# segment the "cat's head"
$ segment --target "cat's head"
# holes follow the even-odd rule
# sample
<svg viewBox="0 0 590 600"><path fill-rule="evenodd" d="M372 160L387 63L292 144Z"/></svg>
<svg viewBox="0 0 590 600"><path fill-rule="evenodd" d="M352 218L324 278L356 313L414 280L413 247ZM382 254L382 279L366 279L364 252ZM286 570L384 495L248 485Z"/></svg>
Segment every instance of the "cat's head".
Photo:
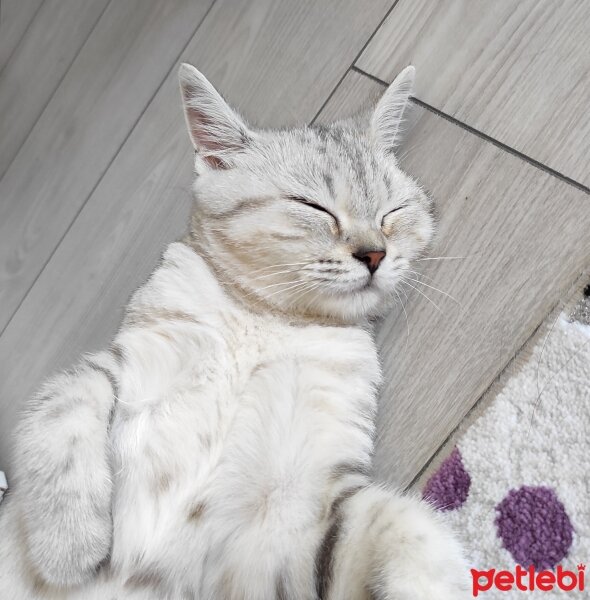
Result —
<svg viewBox="0 0 590 600"><path fill-rule="evenodd" d="M406 67L389 87L362 128L351 122L282 130L251 129L237 113L231 109L204 76L192 66L183 63L179 73L187 123L195 151L195 205L190 232L220 277L255 302L291 313L353 322L382 313L396 299L396 287L411 261L423 252L432 237L433 225L430 200L417 183L400 169L393 152L398 140L403 112L409 101L414 75L413 67Z"/></svg>

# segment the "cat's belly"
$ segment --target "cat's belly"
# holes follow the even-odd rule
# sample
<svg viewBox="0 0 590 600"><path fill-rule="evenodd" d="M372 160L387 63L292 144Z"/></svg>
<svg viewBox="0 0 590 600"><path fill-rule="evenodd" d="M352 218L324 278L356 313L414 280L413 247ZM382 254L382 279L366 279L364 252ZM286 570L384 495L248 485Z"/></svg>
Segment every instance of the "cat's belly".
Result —
<svg viewBox="0 0 590 600"><path fill-rule="evenodd" d="M369 465L372 442L375 385L379 370L367 362L374 354L369 336L351 340L338 335L336 345L324 334L321 339L294 339L260 353L237 359L247 366L247 375L234 367L235 356L223 356L224 348L210 354L205 364L194 365L195 374L185 368L169 381L170 389L158 389L160 398L124 419L124 408L114 427L115 447L119 457L114 510L113 564L136 582L147 582L146 572L168 573L175 585L180 582L200 597L232 597L230 586L242 586L244 579L266 585L277 576L277 565L281 565L281 577L308 572L310 582L314 563L308 549L319 544L329 507L347 469L359 473ZM262 599L272 592L260 588L253 597ZM297 548L305 548L298 557Z"/></svg>

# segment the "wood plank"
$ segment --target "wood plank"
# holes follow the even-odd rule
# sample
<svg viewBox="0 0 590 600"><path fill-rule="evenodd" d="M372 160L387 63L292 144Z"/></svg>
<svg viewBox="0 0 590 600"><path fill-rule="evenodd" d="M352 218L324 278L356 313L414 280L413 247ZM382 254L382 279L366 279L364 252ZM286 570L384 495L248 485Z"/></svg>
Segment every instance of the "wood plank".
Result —
<svg viewBox="0 0 590 600"><path fill-rule="evenodd" d="M0 182L0 332L6 324L56 246L142 113L211 5L211 0L179 0L163 3L158 0L125 0L110 4L29 136L15 160Z"/></svg>
<svg viewBox="0 0 590 600"><path fill-rule="evenodd" d="M378 340L383 360L385 379L378 420L378 440L375 461L378 478L402 487L408 485L540 323L590 261L590 195L428 111L418 108L422 114L400 150L403 166L433 194L439 215L439 231L430 256L464 256L462 260L433 260L416 263L425 283L450 293L458 302L415 282L410 282L439 306L440 312L421 294L407 286L407 319L399 306L378 328ZM346 114L346 97L353 88L353 108L358 108L364 76L354 72L349 74L326 108L334 119ZM366 97L375 95L375 82L364 78Z"/></svg>
<svg viewBox="0 0 590 600"><path fill-rule="evenodd" d="M5 68L0 75L0 178L16 155L33 126L92 30L109 0L45 0Z"/></svg>
<svg viewBox="0 0 590 600"><path fill-rule="evenodd" d="M73 224L0 339L0 397L2 416L0 427L0 463L6 471L10 432L20 403L52 369L70 364L80 351L101 347L114 332L129 295L153 268L164 245L184 231L189 201L192 155L181 112L176 73L170 74ZM266 125L312 119L385 14L391 0L379 0L360 11L356 0L327 3L260 0L237 5L231 0L218 0L181 57L202 69L220 89L251 120ZM118 109L92 119L111 134ZM64 163L52 167L54 178L69 176ZM51 222L49 211L45 211L41 222ZM61 201L52 209L62 212ZM86 116L95 114L89 105Z"/></svg>
<svg viewBox="0 0 590 600"><path fill-rule="evenodd" d="M416 97L584 185L590 186L590 59L587 41L590 37L590 3L586 0L505 0L501 2L489 2L485 0L400 0L356 64L363 70L388 82L405 64L412 63L417 67Z"/></svg>
<svg viewBox="0 0 590 600"><path fill-rule="evenodd" d="M13 52L21 40L25 32L43 1L44 0L5 0L0 5L0 73L5 66Z"/></svg>

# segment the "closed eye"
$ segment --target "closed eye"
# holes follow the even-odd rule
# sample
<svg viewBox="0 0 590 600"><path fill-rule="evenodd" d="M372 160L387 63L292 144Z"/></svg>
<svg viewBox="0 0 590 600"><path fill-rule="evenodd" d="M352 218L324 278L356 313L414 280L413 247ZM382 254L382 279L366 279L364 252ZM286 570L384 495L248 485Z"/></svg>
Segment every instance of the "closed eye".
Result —
<svg viewBox="0 0 590 600"><path fill-rule="evenodd" d="M407 207L407 204L403 204L399 206L390 211L383 216L382 219L381 225L383 226L385 219L390 215L403 209Z"/></svg>
<svg viewBox="0 0 590 600"><path fill-rule="evenodd" d="M328 210L322 206L311 201L303 197L287 195L288 199L310 207L314 209L325 213L329 215L337 224L338 222L336 217Z"/></svg>

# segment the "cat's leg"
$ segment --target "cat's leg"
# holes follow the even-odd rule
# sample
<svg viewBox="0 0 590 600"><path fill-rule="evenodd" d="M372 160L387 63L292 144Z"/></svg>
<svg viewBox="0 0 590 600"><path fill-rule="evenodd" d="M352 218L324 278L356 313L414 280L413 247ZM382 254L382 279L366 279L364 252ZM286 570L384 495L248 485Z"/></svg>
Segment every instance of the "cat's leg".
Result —
<svg viewBox="0 0 590 600"><path fill-rule="evenodd" d="M15 484L12 501L18 506L28 558L37 576L52 586L71 586L89 579L109 553L112 535L111 502L112 484L110 462L109 424L116 398L121 365L120 356L116 350L85 357L75 369L58 375L49 380L27 405L22 415L16 438Z"/></svg>
<svg viewBox="0 0 590 600"><path fill-rule="evenodd" d="M319 595L329 600L458 600L468 597L470 572L463 557L461 548L440 516L424 503L414 498L393 494L374 485L353 491L335 506L332 518L332 537L333 551L326 564L323 583L325 591Z"/></svg>

